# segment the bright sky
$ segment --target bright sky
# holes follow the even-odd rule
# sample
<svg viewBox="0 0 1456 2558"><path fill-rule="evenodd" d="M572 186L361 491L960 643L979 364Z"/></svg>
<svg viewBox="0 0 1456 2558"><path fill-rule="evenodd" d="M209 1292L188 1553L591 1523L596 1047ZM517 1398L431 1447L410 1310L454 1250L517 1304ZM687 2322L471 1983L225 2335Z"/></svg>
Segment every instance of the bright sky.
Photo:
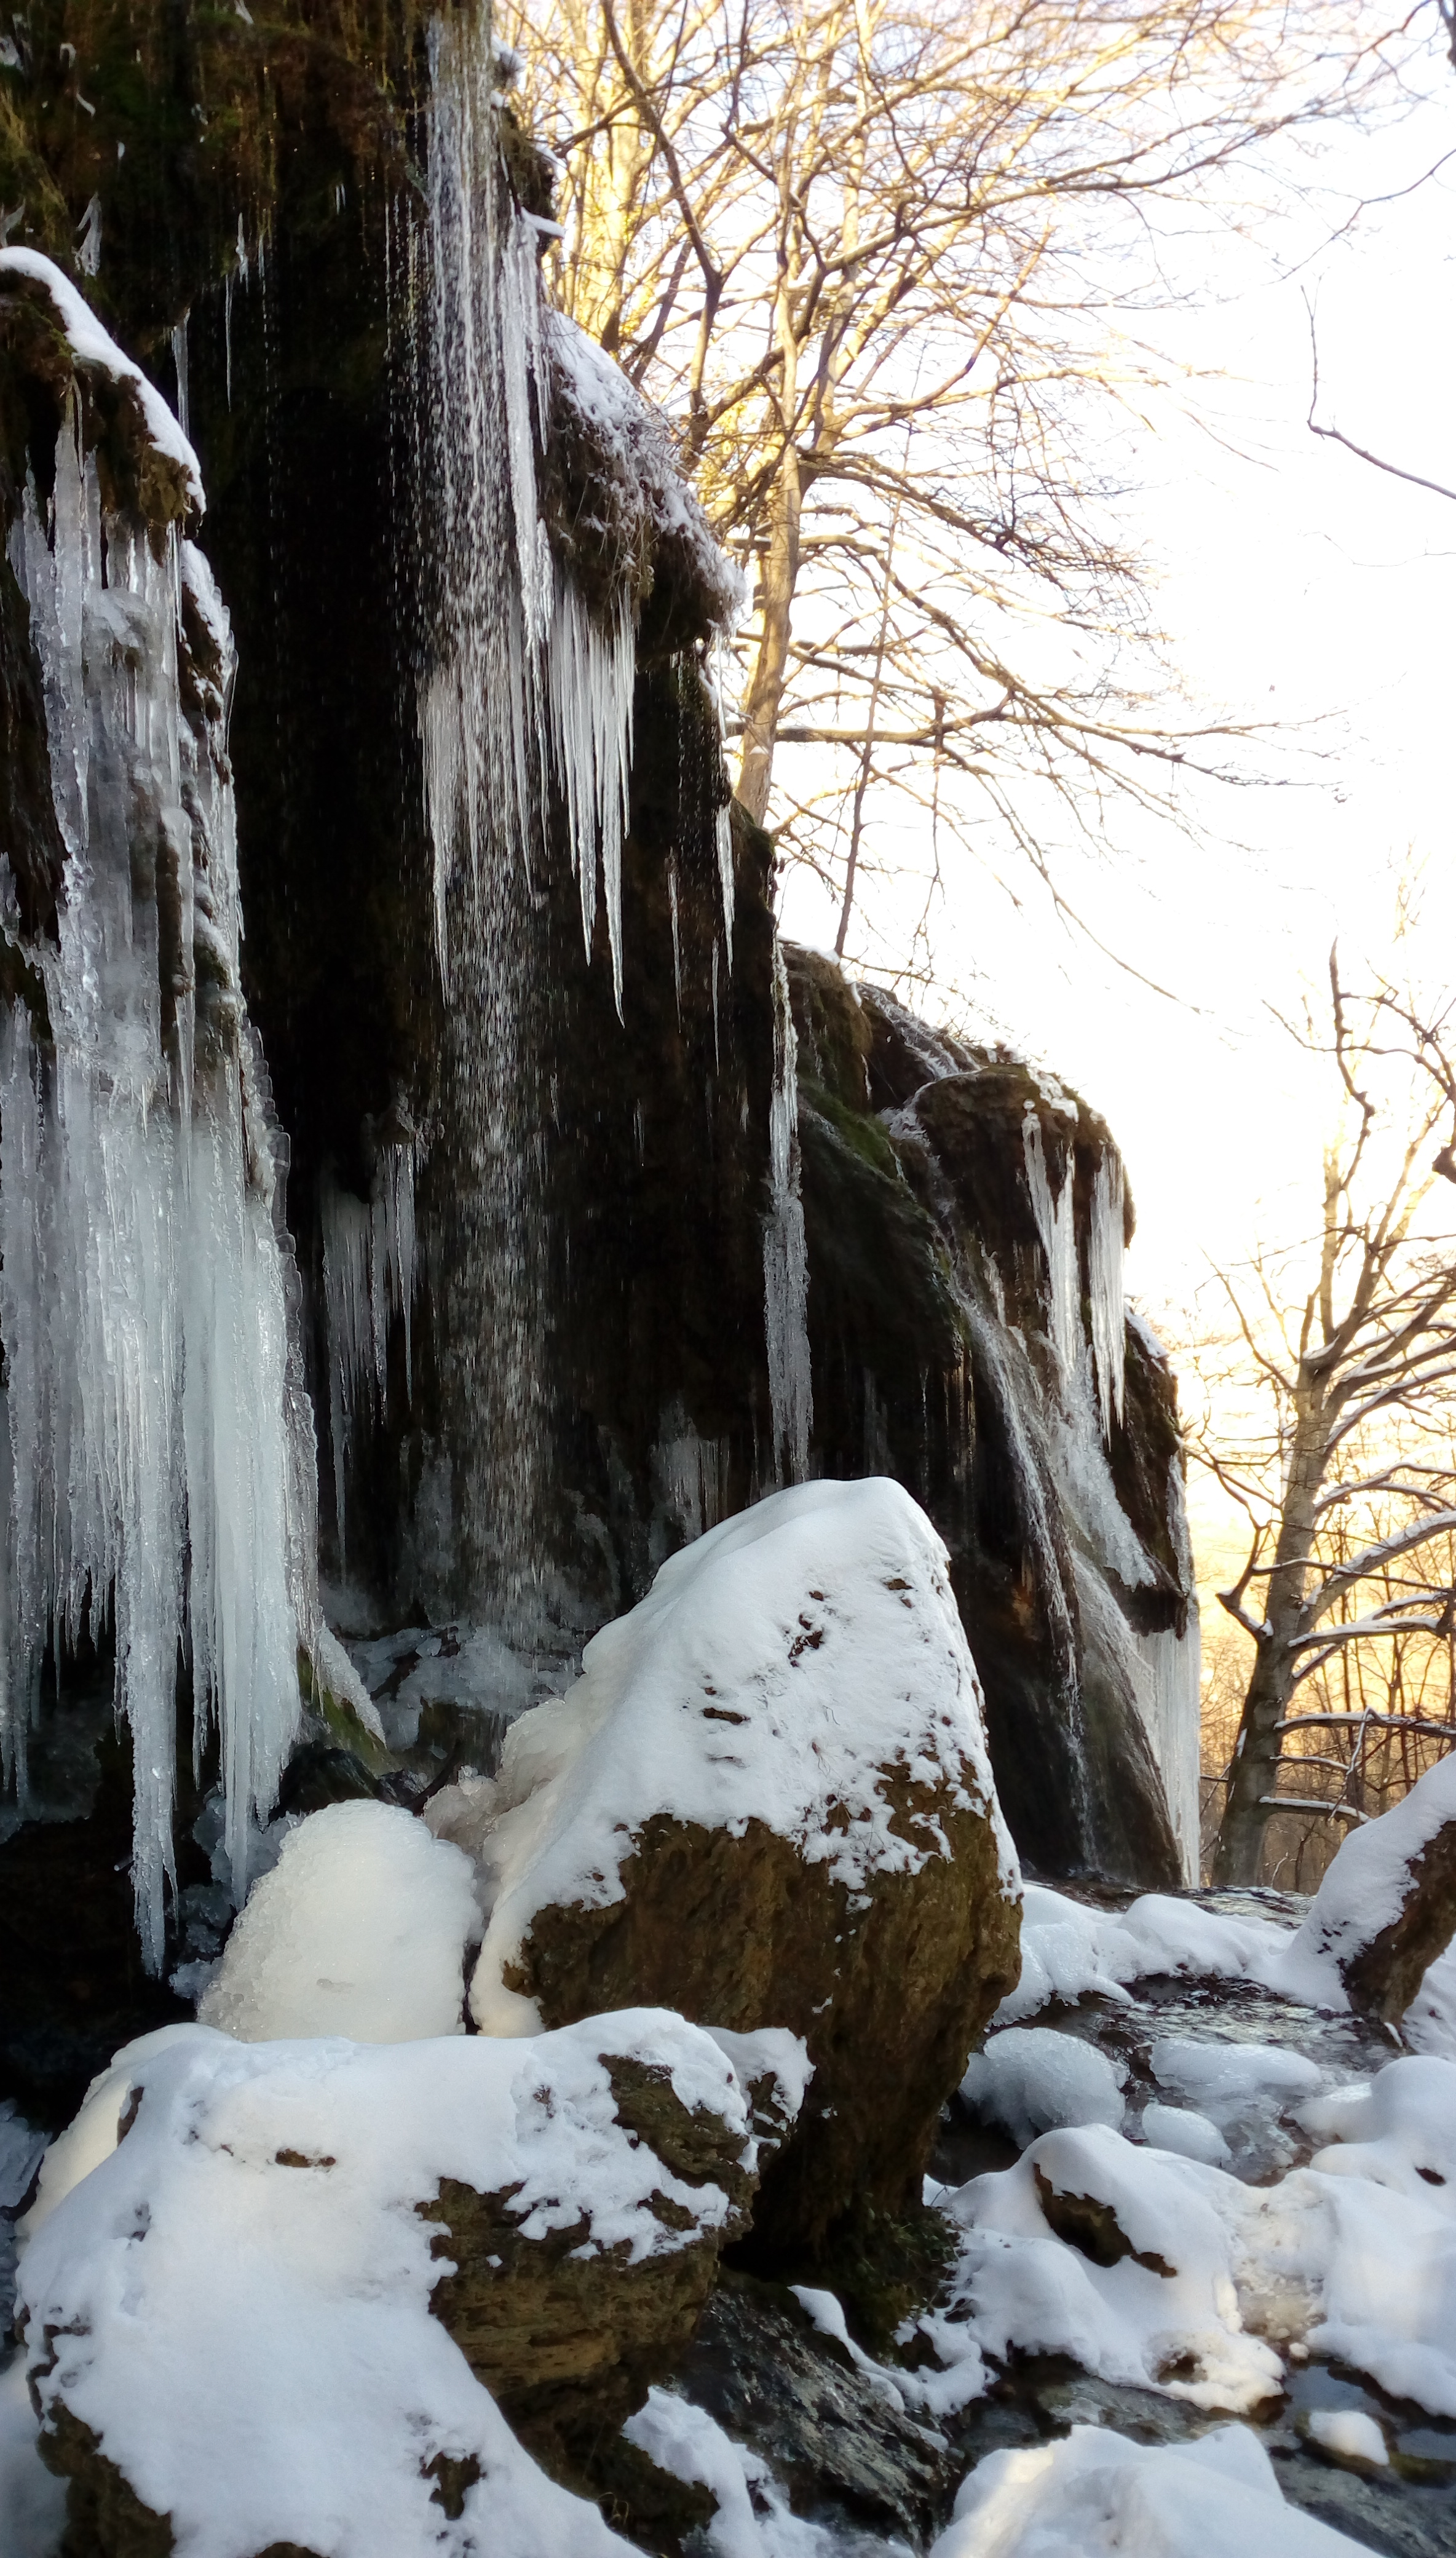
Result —
<svg viewBox="0 0 1456 2558"><path fill-rule="evenodd" d="M939 937L936 963L1017 1043L1080 1089L1107 1116L1125 1155L1140 1221L1128 1273L1132 1293L1175 1338L1198 1320L1194 1297L1209 1263L1297 1230L1299 1185L1316 1179L1327 1088L1269 1016L1319 984L1336 933L1348 968L1387 955L1394 879L1408 858L1422 873L1418 975L1456 988L1456 503L1403 485L1307 432L1311 352L1305 291L1317 307L1322 417L1377 454L1456 488L1455 161L1413 194L1365 213L1348 238L1320 250L1296 279L1279 280L1270 248L1289 261L1319 236L1308 216L1219 257L1220 298L1158 325L1161 344L1227 378L1166 404L1135 456L1143 491L1126 515L1164 568L1157 600L1177 662L1194 697L1245 719L1322 720L1323 769L1311 786L1216 793L1211 810L1227 843L1198 852L1178 835L1144 832L1116 865L1088 856L1058 873L1066 893L1111 949L1179 997L1154 996L1059 922L1028 880L1021 913L982 876L963 870ZM1363 198L1406 189L1456 144L1456 73L1434 62L1429 103L1384 136L1347 135L1321 166L1327 231ZM784 923L791 935L828 943L834 922L802 878L790 883Z"/></svg>

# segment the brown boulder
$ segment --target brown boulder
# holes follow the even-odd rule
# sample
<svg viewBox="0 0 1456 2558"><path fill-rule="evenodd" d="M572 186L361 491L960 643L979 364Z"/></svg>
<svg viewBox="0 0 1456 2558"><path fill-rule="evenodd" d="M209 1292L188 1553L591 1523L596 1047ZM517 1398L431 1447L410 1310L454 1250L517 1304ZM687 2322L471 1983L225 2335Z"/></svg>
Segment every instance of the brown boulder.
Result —
<svg viewBox="0 0 1456 2558"><path fill-rule="evenodd" d="M589 1644L579 1687L511 1727L500 1777L438 1798L431 1819L479 1856L493 1905L471 1997L478 2023L508 2033L646 2001L734 2032L781 2025L802 2038L815 2071L796 2128L767 2170L753 2219L760 2257L813 2259L850 2223L915 2206L939 2114L987 2019L1018 1976L1019 1893L980 1739L979 1694L934 1529L898 1485L876 1481L805 1486L767 1500L668 1561L646 1602Z"/></svg>

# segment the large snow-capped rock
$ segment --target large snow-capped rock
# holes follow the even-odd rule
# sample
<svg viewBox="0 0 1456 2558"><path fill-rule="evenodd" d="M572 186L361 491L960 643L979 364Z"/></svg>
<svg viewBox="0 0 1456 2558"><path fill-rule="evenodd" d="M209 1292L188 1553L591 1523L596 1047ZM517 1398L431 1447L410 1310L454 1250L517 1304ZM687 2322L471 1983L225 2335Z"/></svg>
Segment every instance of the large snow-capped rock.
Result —
<svg viewBox="0 0 1456 2558"><path fill-rule="evenodd" d="M101 2558L178 2544L197 2558L246 2558L281 2545L357 2558L461 2558L487 2544L497 2558L589 2558L623 2546L597 2514L538 2468L575 2476L580 2444L609 2439L690 2336L721 2246L742 2228L758 2166L752 2101L732 2061L711 2037L666 2014L607 2016L530 2042L453 2039L381 2048L329 2040L244 2046L203 2026L174 2029L121 2056L106 2092L111 2148L38 2217L22 2265L22 2316L44 2459L69 2480L72 2532ZM790 2037L766 2037L734 2056L790 2112L803 2072Z"/></svg>
<svg viewBox="0 0 1456 2558"><path fill-rule="evenodd" d="M1446 1952L1456 1934L1456 1755L1433 1766L1399 1803L1371 1823L1351 1832L1337 1854L1290 1948L1291 1971L1306 1983L1306 1994L1327 2003L1346 1999L1360 2011L1397 2024L1415 1999L1426 1973Z"/></svg>
<svg viewBox="0 0 1456 2558"><path fill-rule="evenodd" d="M722 1525L665 1563L647 1601L592 1639L577 1686L511 1726L499 1778L439 1796L433 1821L479 1854L490 1915L471 1993L476 2020L487 2034L529 2033L616 2005L652 2001L733 2031L780 2025L803 2036L815 2072L799 2129L771 2171L756 2220L761 2234L811 2246L857 2204L900 2205L917 2194L935 2122L977 2035L1016 1975L1020 1883L985 1760L978 1689L935 1530L899 1485L877 1479L792 1489Z"/></svg>

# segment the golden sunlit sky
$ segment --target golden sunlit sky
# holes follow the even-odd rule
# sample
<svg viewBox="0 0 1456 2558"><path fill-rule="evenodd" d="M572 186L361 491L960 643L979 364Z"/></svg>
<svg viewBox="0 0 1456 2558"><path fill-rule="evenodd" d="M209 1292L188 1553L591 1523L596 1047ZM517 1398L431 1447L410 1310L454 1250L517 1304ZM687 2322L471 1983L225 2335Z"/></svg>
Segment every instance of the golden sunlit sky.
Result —
<svg viewBox="0 0 1456 2558"><path fill-rule="evenodd" d="M1317 317L1321 418L1400 466L1456 488L1455 165L1416 185L1456 144L1456 71L1433 60L1427 100L1383 133L1343 133L1318 162L1319 193L1241 238L1169 242L1168 269L1189 290L1183 307L1137 324L1171 360L1219 377L1164 394L1130 444L1117 522L1162 566L1154 601L1193 703L1289 726L1271 762L1295 777L1286 786L1200 794L1210 833L1197 844L1170 828L1128 825L1118 854L1067 856L1058 880L1109 949L1170 991L1157 996L1062 923L1028 877L1020 907L965 862L952 882L935 950L945 984L1104 1111L1123 1149L1140 1219L1127 1277L1134 1299L1173 1340L1199 1326L1210 1259L1234 1263L1255 1242L1297 1232L1317 1171L1331 1088L1272 1018L1321 984L1333 938L1351 975L1368 959L1456 990L1456 880L1452 634L1456 629L1456 502L1403 484L1310 434L1310 301ZM834 921L821 893L801 874L787 885L784 924L794 937L830 944ZM1221 1570L1226 1515L1194 1488L1204 1568ZM1415 925L1392 953L1395 885L1402 872L1416 880Z"/></svg>

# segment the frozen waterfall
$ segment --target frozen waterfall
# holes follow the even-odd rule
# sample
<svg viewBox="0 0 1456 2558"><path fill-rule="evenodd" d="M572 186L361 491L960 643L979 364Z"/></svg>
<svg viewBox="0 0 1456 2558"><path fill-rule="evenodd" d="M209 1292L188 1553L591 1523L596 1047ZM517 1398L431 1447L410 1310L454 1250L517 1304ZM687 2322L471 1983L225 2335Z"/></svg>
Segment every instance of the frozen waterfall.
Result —
<svg viewBox="0 0 1456 2558"><path fill-rule="evenodd" d="M67 859L55 940L37 934L23 945L34 994L9 1002L0 1029L0 1332L5 1348L0 1741L23 1797L27 1735L47 1645L114 1629L116 1710L130 1727L135 1767L134 1896L148 1965L161 1965L171 1849L179 1654L191 1642L197 1751L217 1725L233 1895L244 1894L251 1826L267 1815L299 1717L297 1645L313 1627L313 1445L291 1338L298 1280L274 1211L286 1156L239 994L237 874L225 731L232 662L229 629L205 559L176 532L105 514L94 457L83 457L78 393L68 393L46 518L31 481L9 534L9 561L26 599L43 682L53 798ZM88 368L135 376L62 278L24 269L45 284ZM143 410L154 446L197 467L150 386ZM0 860L7 938L19 933L14 887Z"/></svg>
<svg viewBox="0 0 1456 2558"><path fill-rule="evenodd" d="M776 935L774 949L774 1071L770 1127L770 1204L764 1234L766 1325L773 1444L773 1479L776 1484L802 1482L807 1471L812 1412L810 1360L806 1319L807 1261L804 1220L800 1191L796 1034L786 964Z"/></svg>
<svg viewBox="0 0 1456 2558"><path fill-rule="evenodd" d="M1023 1127L1024 1168L1033 1214L1046 1261L1048 1326L1064 1393L1070 1393L1086 1355L1077 1229L1073 1146L1068 1144L1065 1168L1056 1185L1036 1107L1028 1102ZM1103 1439L1110 1440L1114 1419L1120 1423L1124 1411L1125 1316L1123 1281L1125 1191L1121 1160L1109 1150L1099 1155L1093 1175L1087 1251L1092 1363Z"/></svg>

